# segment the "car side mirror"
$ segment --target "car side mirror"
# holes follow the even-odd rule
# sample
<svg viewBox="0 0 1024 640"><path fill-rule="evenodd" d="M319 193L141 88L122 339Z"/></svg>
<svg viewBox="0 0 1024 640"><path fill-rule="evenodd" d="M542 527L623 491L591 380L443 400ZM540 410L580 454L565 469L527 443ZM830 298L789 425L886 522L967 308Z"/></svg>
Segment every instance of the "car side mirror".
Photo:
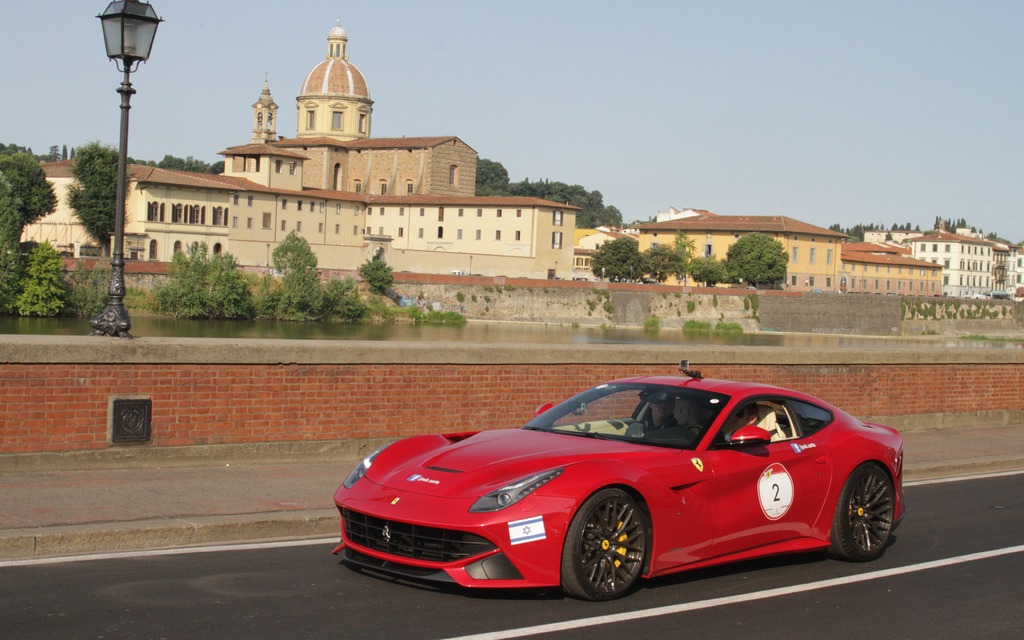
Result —
<svg viewBox="0 0 1024 640"><path fill-rule="evenodd" d="M535 417L540 415L551 409L555 404L551 402L547 402L540 405L536 408L534 413Z"/></svg>
<svg viewBox="0 0 1024 640"><path fill-rule="evenodd" d="M746 425L736 430L729 439L730 444L769 444L771 441L771 433L755 425Z"/></svg>

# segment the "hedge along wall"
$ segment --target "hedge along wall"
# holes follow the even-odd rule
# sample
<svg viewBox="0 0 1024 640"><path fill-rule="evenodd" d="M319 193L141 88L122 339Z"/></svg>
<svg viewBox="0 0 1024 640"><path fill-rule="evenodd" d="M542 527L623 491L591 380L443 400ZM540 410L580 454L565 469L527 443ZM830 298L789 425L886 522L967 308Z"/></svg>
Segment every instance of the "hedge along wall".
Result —
<svg viewBox="0 0 1024 640"><path fill-rule="evenodd" d="M424 433L451 432L522 425L539 405L612 378L651 374L679 375L678 360L685 356L707 376L756 381L807 391L858 416L904 427L925 427L947 423L1018 420L1024 413L1024 354L1015 349L944 349L917 342L912 349L888 349L686 346L687 352L639 345L538 345L267 340L141 339L130 341L98 337L0 336L0 454L81 451L123 446L111 444L112 399L150 399L152 406L150 447L392 438Z"/></svg>

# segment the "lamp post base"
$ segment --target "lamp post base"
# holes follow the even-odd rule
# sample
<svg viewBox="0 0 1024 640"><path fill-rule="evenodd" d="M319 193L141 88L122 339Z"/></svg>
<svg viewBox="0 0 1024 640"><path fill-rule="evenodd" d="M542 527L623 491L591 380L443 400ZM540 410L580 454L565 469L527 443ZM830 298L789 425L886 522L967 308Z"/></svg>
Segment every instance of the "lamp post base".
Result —
<svg viewBox="0 0 1024 640"><path fill-rule="evenodd" d="M89 321L89 323L93 330L90 335L104 335L126 339L131 339L134 337L130 334L131 322L127 311L123 304L119 305L108 303L103 312Z"/></svg>

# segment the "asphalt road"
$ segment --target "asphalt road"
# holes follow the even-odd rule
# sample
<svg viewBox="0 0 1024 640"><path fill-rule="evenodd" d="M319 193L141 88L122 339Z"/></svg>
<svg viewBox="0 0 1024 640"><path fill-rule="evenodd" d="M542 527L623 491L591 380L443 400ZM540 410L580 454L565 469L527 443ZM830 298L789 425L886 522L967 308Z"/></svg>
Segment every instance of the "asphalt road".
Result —
<svg viewBox="0 0 1024 640"><path fill-rule="evenodd" d="M435 589L397 583L344 568L330 554L332 540L294 546L211 551L0 567L0 634L4 638L337 638L436 639L479 634L480 638L531 637L597 639L647 638L786 639L901 638L936 640L948 638L1020 638L1024 631L1024 474L917 485L907 488L909 511L892 547L878 562L852 565L815 555L793 556L686 573L649 582L628 598L610 603L589 603L567 599L558 592L475 592Z"/></svg>

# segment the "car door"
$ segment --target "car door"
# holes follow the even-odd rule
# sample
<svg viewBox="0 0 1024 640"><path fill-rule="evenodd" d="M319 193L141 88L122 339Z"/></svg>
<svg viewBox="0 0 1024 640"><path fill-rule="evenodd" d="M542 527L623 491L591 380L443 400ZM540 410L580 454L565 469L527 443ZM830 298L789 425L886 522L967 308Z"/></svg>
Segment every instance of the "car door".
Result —
<svg viewBox="0 0 1024 640"><path fill-rule="evenodd" d="M710 466L713 473L714 555L730 554L809 535L823 507L831 476L831 460L825 448L819 447L813 436L802 438L793 413L786 399L781 397L765 397L753 400L774 408L776 422L786 426L786 432L777 440L769 443L729 444L720 439L715 441L705 453L705 464Z"/></svg>

